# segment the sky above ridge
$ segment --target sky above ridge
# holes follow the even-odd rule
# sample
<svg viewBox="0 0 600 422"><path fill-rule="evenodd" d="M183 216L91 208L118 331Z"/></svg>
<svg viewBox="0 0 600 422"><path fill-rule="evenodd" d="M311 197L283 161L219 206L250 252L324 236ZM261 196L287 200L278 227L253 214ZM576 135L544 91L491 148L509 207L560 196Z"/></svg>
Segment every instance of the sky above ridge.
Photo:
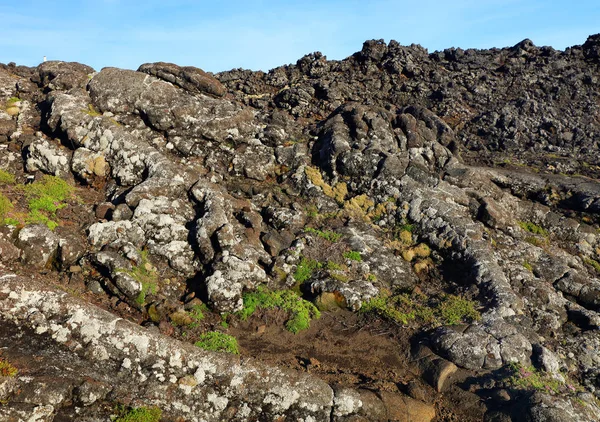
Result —
<svg viewBox="0 0 600 422"><path fill-rule="evenodd" d="M0 19L3 24L3 35L0 39L0 62L37 66L46 55L49 60L75 61L87 64L99 70L106 65L134 69L146 62L164 61L194 66L213 72L239 68L266 71L274 67L295 62L305 54L319 50L330 59L342 59L360 50L364 41L370 39L396 40L404 45L417 43L432 51L453 47L470 48L509 47L528 37L538 46L547 45L560 49L584 43L588 35L600 32L600 0L582 0L574 2L551 0L522 1L518 0L422 0L418 1L366 0L286 0L204 1L182 0L72 0L60 1L22 0L0 3Z"/></svg>

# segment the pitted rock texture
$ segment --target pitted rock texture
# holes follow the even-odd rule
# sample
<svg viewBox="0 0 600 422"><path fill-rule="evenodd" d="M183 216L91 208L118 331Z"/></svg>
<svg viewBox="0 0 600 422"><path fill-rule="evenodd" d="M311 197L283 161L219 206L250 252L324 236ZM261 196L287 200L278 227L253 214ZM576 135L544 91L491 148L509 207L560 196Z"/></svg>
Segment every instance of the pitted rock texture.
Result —
<svg viewBox="0 0 600 422"><path fill-rule="evenodd" d="M342 61L329 61L319 52L265 73L238 69L213 75L196 68L161 62L144 64L137 71L105 68L99 72L79 63L47 62L33 69L10 64L0 66L0 316L7 323L0 336L3 342L15 334L31 354L37 338L58 356L71 356L78 365L69 374L52 373L52 383L26 374L0 384L2 418L51 420L70 417L103 418L124 391L135 406L158 405L169 418L204 420L393 420L422 421L479 420L580 421L599 420L600 374L600 166L599 35L591 35L583 45L559 51L526 40L510 48L483 50L452 49L430 53L418 45L366 41L361 51ZM348 330L361 330L396 341L397 351L377 368L342 369L361 349L337 340L330 345L335 352L301 356L292 349L306 344L268 345L254 359L202 351L190 345L208 331L254 330L257 338L290 321L294 306L309 301ZM59 226L53 232L30 214L33 199L21 185L35 182L43 172L69 181L77 193L64 205L45 195L44 214ZM259 310L247 321L241 316L254 292L293 290L297 302ZM444 308L445 299L462 298L477 316L460 307ZM13 358L27 368L27 356L12 348ZM78 295L113 312L108 313L70 295ZM329 362L340 350L348 350L348 356ZM332 332L315 333L324 342ZM538 375L546 384L530 383Z"/></svg>

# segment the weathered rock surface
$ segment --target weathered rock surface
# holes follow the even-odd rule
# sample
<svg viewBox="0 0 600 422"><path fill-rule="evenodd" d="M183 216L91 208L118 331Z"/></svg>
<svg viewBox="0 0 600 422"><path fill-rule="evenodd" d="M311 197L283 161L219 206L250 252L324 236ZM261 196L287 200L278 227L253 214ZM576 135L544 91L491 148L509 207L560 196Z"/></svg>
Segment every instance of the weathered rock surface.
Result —
<svg viewBox="0 0 600 422"><path fill-rule="evenodd" d="M356 417L360 415L379 420L431 421L435 416L435 409L413 399L392 394L377 397L371 394L368 400L351 403L350 396L362 394L348 389L336 392L318 378L288 370L269 367L251 359L241 360L234 356L205 351L145 329L86 303L70 297L64 292L48 289L31 280L25 281L16 275L2 272L0 276L0 318L3 322L0 337L5 339L12 335L18 339L6 353L13 361L23 360L24 350L44 350L39 363L30 369L31 376L17 377L7 396L9 407L2 410L7 417L32 417L36 414L83 415L103 414L102 405L109 397L128 396L133 401L159 406L169 417L181 417L190 421L257 420L274 420L283 417L299 420L328 421L332 413L337 416ZM40 363L52 359L51 370L41 371ZM24 408L12 405L12 401L32 405ZM379 409L379 415L368 412L370 408Z"/></svg>
<svg viewBox="0 0 600 422"><path fill-rule="evenodd" d="M526 40L510 48L483 50L452 49L431 53L419 46L368 40L361 51L342 61L329 61L319 52L265 73L237 70L212 75L195 68L160 62L144 64L136 71L106 68L99 72L79 63L45 62L34 68L0 65L0 170L0 228L0 346L15 336L20 346L7 346L7 355L32 373L0 382L0 419L105 420L116 397L127 397L132 405L158 405L172 420L278 420L328 421L383 420L430 421L440 414L450 420L483 420L578 421L600 420L594 397L600 397L600 242L599 82L600 37L592 34L583 45L559 51ZM340 323L398 337L397 359L409 369L398 376L391 362L387 374L337 373L335 367L320 373L335 389L314 375L270 366L253 359L206 352L177 340L241 323L264 334L266 327L241 320L245 295L259 288L292 289L330 315L358 313ZM49 215L59 226L31 225L30 200L20 183L33 182L41 172L60 177L77 186L77 199ZM311 373L322 357L295 355L283 364ZM463 308L443 309L444 298L457 296L471 304L477 316L465 317ZM27 357L38 352L35 344L43 344L42 361L58 360L47 374ZM83 297L90 294L113 315L48 286L54 285ZM256 318L278 323L290 309L266 310ZM548 385L528 384L535 371ZM511 369L525 379L502 378ZM364 316L365 303L381 307Z"/></svg>

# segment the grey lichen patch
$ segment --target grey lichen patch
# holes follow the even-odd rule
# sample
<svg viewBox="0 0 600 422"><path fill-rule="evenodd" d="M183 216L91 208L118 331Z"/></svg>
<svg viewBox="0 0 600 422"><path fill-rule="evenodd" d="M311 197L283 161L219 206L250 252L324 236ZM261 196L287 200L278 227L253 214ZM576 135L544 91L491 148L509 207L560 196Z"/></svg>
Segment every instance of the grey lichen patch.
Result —
<svg viewBox="0 0 600 422"><path fill-rule="evenodd" d="M237 357L203 351L195 347L144 329L62 292L49 290L36 282L7 274L0 274L0 316L23 326L27 326L39 333L49 332L55 341L66 345L70 350L91 362L102 363L103 367L120 367L118 378L136 384L135 394L153 394L172 385L178 386L167 400L161 399L152 402L167 413L181 416L188 420L218 421L234 403L242 403L248 418L273 419L291 412L307 420L326 420L330 414L333 394L331 388L321 381L308 375L266 366L257 362L247 361L241 363ZM246 394L249 389L255 392L250 397Z"/></svg>

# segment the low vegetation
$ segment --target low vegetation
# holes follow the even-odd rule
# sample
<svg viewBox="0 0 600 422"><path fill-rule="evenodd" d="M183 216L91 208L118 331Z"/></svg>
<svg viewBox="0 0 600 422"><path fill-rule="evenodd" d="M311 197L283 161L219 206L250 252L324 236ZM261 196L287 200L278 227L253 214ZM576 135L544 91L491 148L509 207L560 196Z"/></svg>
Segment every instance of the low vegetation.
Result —
<svg viewBox="0 0 600 422"><path fill-rule="evenodd" d="M243 295L244 308L236 314L244 321L260 309L265 310L279 309L290 314L285 326L288 331L295 333L309 328L311 319L320 317L320 312L312 303L301 298L296 292L289 290L277 290L271 291L263 287L259 287L256 291L247 293Z"/></svg>
<svg viewBox="0 0 600 422"><path fill-rule="evenodd" d="M307 233L315 234L315 235L324 239L330 242L335 243L340 240L340 239L342 235L333 231L327 230L324 231L308 227L303 230Z"/></svg>
<svg viewBox="0 0 600 422"><path fill-rule="evenodd" d="M102 112L101 114L98 110L94 109L96 108L92 105L94 104L89 104L87 109L82 109L81 111L92 117L102 116Z"/></svg>
<svg viewBox="0 0 600 422"><path fill-rule="evenodd" d="M297 266L293 276L295 280L299 285L310 279L313 273L317 269L322 268L322 264L315 260L311 260L303 257L300 262Z"/></svg>
<svg viewBox="0 0 600 422"><path fill-rule="evenodd" d="M233 354L239 354L239 349L237 339L230 335L216 331L210 331L199 336L199 340L194 345L205 350L220 352L225 352Z"/></svg>
<svg viewBox="0 0 600 422"><path fill-rule="evenodd" d="M594 268L597 273L600 273L600 262L590 258L584 258L584 262Z"/></svg>
<svg viewBox="0 0 600 422"><path fill-rule="evenodd" d="M356 251L348 251L343 253L343 257L350 260L358 262L362 262L362 258L360 252Z"/></svg>
<svg viewBox="0 0 600 422"><path fill-rule="evenodd" d="M162 410L158 408L154 407L146 407L130 408L126 409L126 408L120 405L117 409L118 416L113 422L159 422L161 418L162 414Z"/></svg>
<svg viewBox="0 0 600 422"><path fill-rule="evenodd" d="M480 314L477 310L475 302L453 295L445 295L439 298L431 298L421 294L414 294L410 295L405 293L392 295L388 292L385 292L363 304L359 312L365 314L371 314L402 325L408 325L413 322L421 324L436 326L441 325L454 325L480 320Z"/></svg>
<svg viewBox="0 0 600 422"><path fill-rule="evenodd" d="M10 200L5 196L1 193L0 194L0 223L6 224L11 223L6 221L6 217L11 210L12 210L13 206Z"/></svg>
<svg viewBox="0 0 600 422"><path fill-rule="evenodd" d="M8 172L4 170L0 169L0 186L5 185L13 185L17 182L14 176Z"/></svg>
<svg viewBox="0 0 600 422"><path fill-rule="evenodd" d="M136 280L141 284L142 288L135 301L139 305L144 305L146 302L146 296L149 294L157 294L157 286L158 276L155 269L149 261L148 256L148 251L143 249L140 253L140 262L129 270L125 269L117 270L127 274Z"/></svg>
<svg viewBox="0 0 600 422"><path fill-rule="evenodd" d="M312 184L322 189L324 194L329 197L334 198L339 205L343 204L345 198L348 192L346 184L342 182L336 184L333 187L325 182L320 172L317 168L307 166L305 169L305 174Z"/></svg>
<svg viewBox="0 0 600 422"><path fill-rule="evenodd" d="M535 390L553 394L564 394L577 392L578 388L574 384L567 381L564 382L554 377L547 372L538 370L532 366L524 366L514 362L509 364L507 368L508 374L505 380L512 388L523 390Z"/></svg>
<svg viewBox="0 0 600 422"><path fill-rule="evenodd" d="M74 188L59 177L45 175L41 180L26 186L23 188L28 202L29 213L26 218L26 223L31 224L45 224L53 231L59 224L56 220L56 212L61 209L67 206L67 201L73 197Z"/></svg>
<svg viewBox="0 0 600 422"><path fill-rule="evenodd" d="M544 237L548 237L549 236L549 232L547 230L540 226L535 224L535 223L528 221L519 221L518 223L519 225L523 230L536 235L540 235Z"/></svg>
<svg viewBox="0 0 600 422"><path fill-rule="evenodd" d="M14 210L16 202L12 202L4 195L0 193L0 224L20 225L33 224L46 224L52 231L60 224L56 217L57 211L67 206L69 201L75 199L74 193L76 189L58 177L46 175L40 180L28 185L16 185L12 189L13 194L24 198L27 204L28 212L18 212ZM15 185L15 179L11 174L4 171L0 171L0 185Z"/></svg>
<svg viewBox="0 0 600 422"><path fill-rule="evenodd" d="M15 377L18 373L18 369L10 363L7 359L1 358L0 359L0 377Z"/></svg>

